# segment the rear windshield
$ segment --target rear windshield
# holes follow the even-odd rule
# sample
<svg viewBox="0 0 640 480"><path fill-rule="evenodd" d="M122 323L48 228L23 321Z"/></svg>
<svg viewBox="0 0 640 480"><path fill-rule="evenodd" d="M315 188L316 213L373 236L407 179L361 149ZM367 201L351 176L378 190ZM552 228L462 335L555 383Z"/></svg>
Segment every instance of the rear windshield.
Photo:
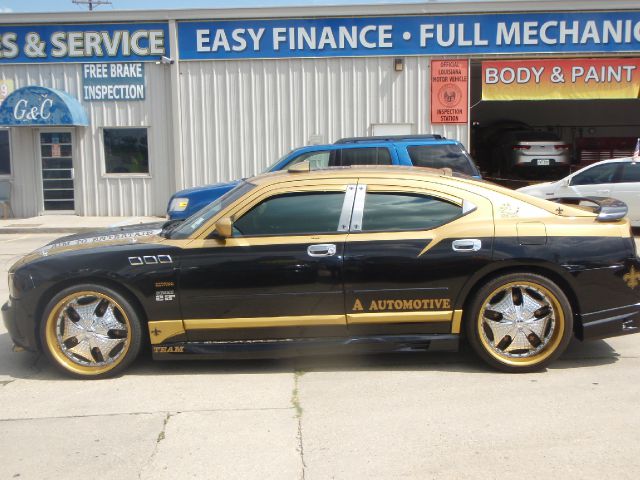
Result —
<svg viewBox="0 0 640 480"><path fill-rule="evenodd" d="M407 147L408 152L413 165L421 167L438 168L451 168L453 171L472 176L480 175L472 162L471 158L462 150L460 146L453 144L443 144L441 145L431 145L411 146Z"/></svg>

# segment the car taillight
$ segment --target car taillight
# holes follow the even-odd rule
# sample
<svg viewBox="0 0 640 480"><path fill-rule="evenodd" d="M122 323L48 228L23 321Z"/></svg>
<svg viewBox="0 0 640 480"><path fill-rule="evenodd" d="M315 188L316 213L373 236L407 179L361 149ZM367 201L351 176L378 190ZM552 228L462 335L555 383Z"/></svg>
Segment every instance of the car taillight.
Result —
<svg viewBox="0 0 640 480"><path fill-rule="evenodd" d="M556 145L553 147L557 150L566 150L570 148L570 146L568 145Z"/></svg>
<svg viewBox="0 0 640 480"><path fill-rule="evenodd" d="M529 145L515 145L511 148L513 148L513 150L528 150L532 147Z"/></svg>

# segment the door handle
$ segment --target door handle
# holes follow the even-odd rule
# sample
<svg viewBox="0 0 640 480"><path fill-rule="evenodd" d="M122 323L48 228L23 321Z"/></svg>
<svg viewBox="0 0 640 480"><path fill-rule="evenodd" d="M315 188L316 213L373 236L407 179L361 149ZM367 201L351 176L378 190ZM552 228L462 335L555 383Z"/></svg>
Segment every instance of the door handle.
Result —
<svg viewBox="0 0 640 480"><path fill-rule="evenodd" d="M480 250L482 246L481 240L477 239L463 239L459 240L452 241L452 250L460 252L474 252Z"/></svg>
<svg viewBox="0 0 640 480"><path fill-rule="evenodd" d="M611 190L609 189L603 189L601 190L597 190L596 193L601 194L606 194L606 195L610 194Z"/></svg>
<svg viewBox="0 0 640 480"><path fill-rule="evenodd" d="M336 245L332 244L314 244L316 245L311 245L307 248L307 252L309 256L314 257L326 257L335 255L336 251Z"/></svg>

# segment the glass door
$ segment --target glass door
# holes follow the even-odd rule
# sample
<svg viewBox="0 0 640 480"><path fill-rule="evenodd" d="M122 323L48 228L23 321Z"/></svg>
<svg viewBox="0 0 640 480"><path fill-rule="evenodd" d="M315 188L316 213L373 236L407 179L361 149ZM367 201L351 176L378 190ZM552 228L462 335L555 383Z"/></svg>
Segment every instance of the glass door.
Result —
<svg viewBox="0 0 640 480"><path fill-rule="evenodd" d="M74 175L72 151L72 132L40 132L40 144L42 175L42 183L44 206L44 211L48 213L75 212L74 193Z"/></svg>

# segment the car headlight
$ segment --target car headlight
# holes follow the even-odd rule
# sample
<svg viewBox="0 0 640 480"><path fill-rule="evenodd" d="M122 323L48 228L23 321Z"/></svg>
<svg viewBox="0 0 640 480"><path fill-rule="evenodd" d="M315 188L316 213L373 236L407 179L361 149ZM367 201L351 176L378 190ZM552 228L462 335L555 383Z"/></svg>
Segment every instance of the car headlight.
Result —
<svg viewBox="0 0 640 480"><path fill-rule="evenodd" d="M169 211L176 212L181 212L185 210L188 206L189 202L189 198L175 198L170 202Z"/></svg>

